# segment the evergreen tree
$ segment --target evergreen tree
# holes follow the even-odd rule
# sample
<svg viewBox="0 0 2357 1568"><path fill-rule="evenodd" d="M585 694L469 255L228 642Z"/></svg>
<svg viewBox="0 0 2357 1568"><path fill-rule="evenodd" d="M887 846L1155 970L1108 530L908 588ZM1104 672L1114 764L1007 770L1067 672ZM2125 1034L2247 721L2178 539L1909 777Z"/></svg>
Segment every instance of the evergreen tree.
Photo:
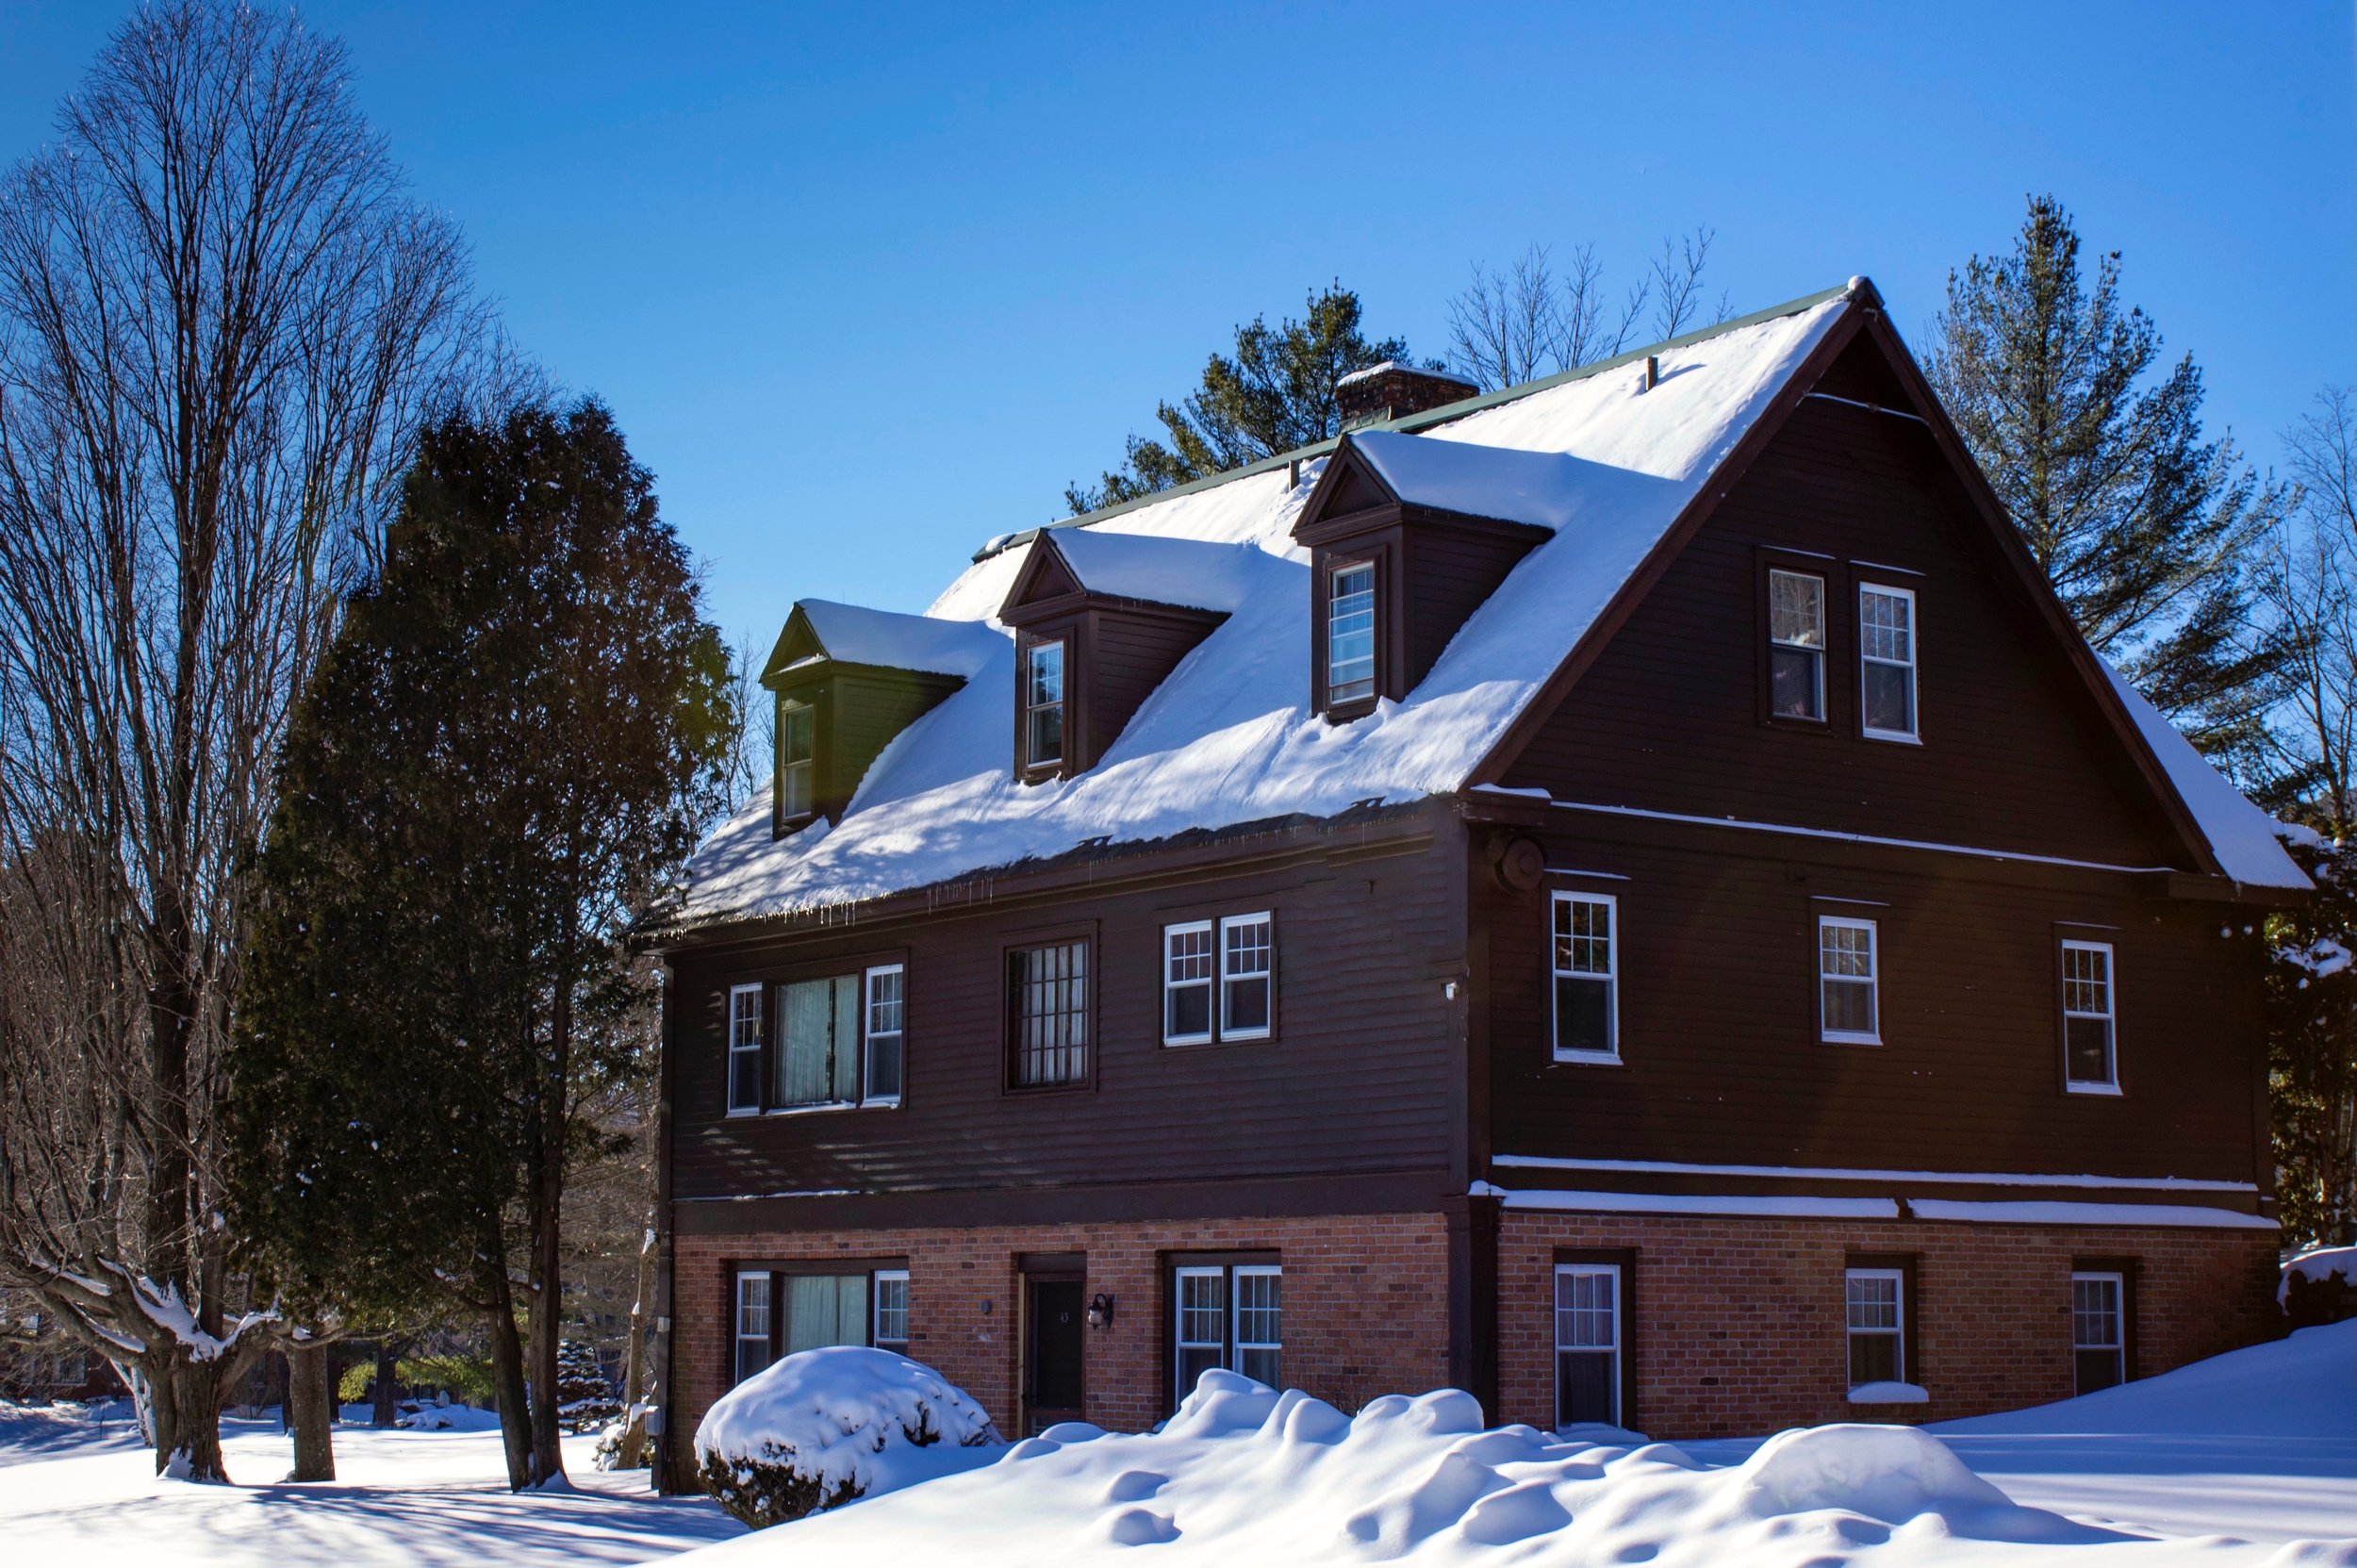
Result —
<svg viewBox="0 0 2357 1568"><path fill-rule="evenodd" d="M2279 685L2280 639L2255 631L2243 562L2282 514L2283 493L2242 463L2230 438L2201 439L2201 373L2188 355L2158 371L2161 338L2153 321L2119 301L2119 253L2099 256L2090 287L2071 217L2051 196L2034 197L2009 256L1975 257L1949 281L1946 310L1936 320L1929 374L1994 488L2085 635L2204 750L2232 764L2255 758Z"/></svg>
<svg viewBox="0 0 2357 1568"><path fill-rule="evenodd" d="M620 1415L623 1408L603 1370L594 1345L584 1340L568 1339L560 1345L556 1389L558 1405L566 1430L577 1433L601 1428Z"/></svg>
<svg viewBox="0 0 2357 1568"><path fill-rule="evenodd" d="M1169 442L1130 436L1124 469L1104 472L1096 487L1067 487L1064 499L1075 516L1143 496L1332 437L1341 429L1335 387L1353 371L1410 356L1404 338L1368 339L1363 336L1360 297L1337 282L1309 296L1303 320L1285 319L1274 329L1260 316L1236 329L1234 355L1211 355L1197 388L1176 406L1163 401L1155 411Z"/></svg>
<svg viewBox="0 0 2357 1568"><path fill-rule="evenodd" d="M646 1032L618 1022L653 1002L624 941L634 915L677 867L718 801L733 722L726 648L701 618L690 566L606 409L590 402L562 412L527 405L492 423L455 415L427 432L376 578L359 590L287 750L283 795L260 867L266 908L231 1070L238 1076L240 1213L261 1260L297 1292L362 1302L438 1280L486 1322L513 1485L559 1476L560 1213L568 1170L602 1150L585 1103L618 1078L643 1070Z"/></svg>
<svg viewBox="0 0 2357 1568"><path fill-rule="evenodd" d="M2277 1193L2286 1243L2357 1243L2357 846L2323 840L2312 834L2297 835L2287 846L2317 888L2308 903L2269 916L2266 931L2270 953L2267 980L2270 1098Z"/></svg>

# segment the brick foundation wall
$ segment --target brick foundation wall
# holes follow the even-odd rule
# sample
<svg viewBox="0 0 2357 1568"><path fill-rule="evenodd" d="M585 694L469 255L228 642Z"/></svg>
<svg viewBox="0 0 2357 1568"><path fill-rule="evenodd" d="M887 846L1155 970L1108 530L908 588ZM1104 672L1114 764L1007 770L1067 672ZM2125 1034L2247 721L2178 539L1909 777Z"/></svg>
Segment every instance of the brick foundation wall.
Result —
<svg viewBox="0 0 2357 1568"><path fill-rule="evenodd" d="M1348 1411L1381 1393L1426 1390L1448 1382L1447 1223L1439 1213L1392 1213L1118 1224L676 1236L674 1246L672 1391L667 1433L674 1485L693 1489L692 1437L705 1411L731 1382L730 1290L735 1263L906 1257L908 1263L910 1352L973 1394L1011 1437L1018 1424L1020 1255L1028 1253L1086 1253L1086 1293L1114 1296L1114 1321L1084 1335L1085 1417L1111 1429L1142 1429L1167 1414L1163 1255L1169 1252L1276 1250L1283 1262L1283 1379Z"/></svg>
<svg viewBox="0 0 2357 1568"><path fill-rule="evenodd" d="M1624 1328L1636 1362L1635 1408L1624 1419L1657 1440L1747 1435L1831 1421L1936 1421L2062 1399L2074 1394L2069 1281L2075 1260L2133 1259L2131 1372L2144 1378L2282 1332L2272 1300L2277 1238L2273 1231L2166 1228L2014 1226L1559 1214L1507 1211L1499 1222L1500 1419L1548 1427L1554 1423L1553 1279L1557 1248L1635 1248L1633 1321ZM1917 1310L1909 1375L1932 1395L1929 1404L1856 1406L1848 1403L1844 1267L1852 1254L1912 1255Z"/></svg>

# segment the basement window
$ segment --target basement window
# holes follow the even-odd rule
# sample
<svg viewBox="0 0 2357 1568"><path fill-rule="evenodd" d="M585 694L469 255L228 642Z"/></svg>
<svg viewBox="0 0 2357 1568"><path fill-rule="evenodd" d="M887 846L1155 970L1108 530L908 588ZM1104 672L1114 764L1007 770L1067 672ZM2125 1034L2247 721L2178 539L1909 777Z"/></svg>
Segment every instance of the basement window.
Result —
<svg viewBox="0 0 2357 1568"><path fill-rule="evenodd" d="M1555 1271L1555 1337L1557 1370L1556 1425L1558 1428L1587 1423L1621 1426L1622 1270L1617 1264L1562 1263Z"/></svg>
<svg viewBox="0 0 2357 1568"><path fill-rule="evenodd" d="M1846 1270L1845 1291L1848 1341L1848 1381L1853 1390L1908 1383L1905 1335L1905 1273L1900 1268L1856 1267Z"/></svg>

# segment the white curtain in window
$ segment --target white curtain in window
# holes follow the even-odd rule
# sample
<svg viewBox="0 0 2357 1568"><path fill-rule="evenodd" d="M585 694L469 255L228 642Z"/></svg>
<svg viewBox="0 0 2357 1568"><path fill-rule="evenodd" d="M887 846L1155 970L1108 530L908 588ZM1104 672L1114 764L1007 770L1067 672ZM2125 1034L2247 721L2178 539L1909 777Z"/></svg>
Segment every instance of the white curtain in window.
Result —
<svg viewBox="0 0 2357 1568"><path fill-rule="evenodd" d="M865 1344L867 1317L866 1277L863 1275L838 1276L792 1276L787 1281L787 1353L832 1345Z"/></svg>

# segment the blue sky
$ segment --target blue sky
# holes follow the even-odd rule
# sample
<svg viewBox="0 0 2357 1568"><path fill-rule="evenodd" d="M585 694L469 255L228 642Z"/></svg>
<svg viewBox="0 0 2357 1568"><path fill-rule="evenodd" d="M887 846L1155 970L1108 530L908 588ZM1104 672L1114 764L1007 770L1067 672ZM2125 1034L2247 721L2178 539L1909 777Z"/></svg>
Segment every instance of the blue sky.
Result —
<svg viewBox="0 0 2357 1568"><path fill-rule="evenodd" d="M1309 287L1337 276L1362 293L1374 329L1442 352L1446 304L1473 260L1591 241L1624 283L1665 233L1714 226L1713 281L1739 313L1867 272L1919 345L1951 265L2006 245L2030 190L2052 190L2073 208L2088 244L2125 251L2127 290L2207 372L2210 416L2264 464L2321 384L2357 380L2357 119L2349 6L1487 6L894 8L321 1L305 13L350 44L363 103L424 196L458 217L519 339L569 385L606 398L658 481L665 512L709 570L711 614L732 634L767 637L804 594L918 609L984 537L1057 516L1065 482L1095 477L1246 317L1296 309ZM123 7L14 0L0 8L0 156L35 146Z"/></svg>

